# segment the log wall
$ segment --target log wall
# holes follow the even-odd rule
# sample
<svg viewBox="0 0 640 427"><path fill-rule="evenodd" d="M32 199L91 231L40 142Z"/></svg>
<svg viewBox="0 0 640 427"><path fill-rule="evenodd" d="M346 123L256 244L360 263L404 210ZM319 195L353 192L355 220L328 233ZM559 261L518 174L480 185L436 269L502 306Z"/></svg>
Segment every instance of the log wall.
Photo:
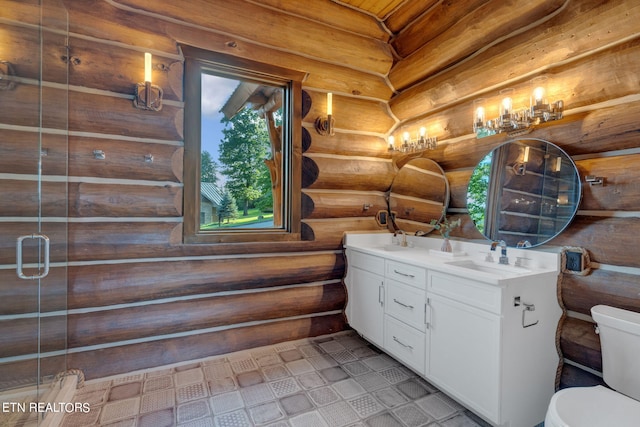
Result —
<svg viewBox="0 0 640 427"><path fill-rule="evenodd" d="M392 91L385 79L392 62L388 36L375 18L327 1L335 19L313 18L322 14L292 2L277 6L245 0L172 2L65 0L69 15L69 64L62 61L65 33L48 27L43 31L50 36L43 52L51 61L43 76L45 109L43 147L48 152L43 164L43 232L51 237L54 266L44 284L43 310L51 320L45 325L44 355L68 347L67 367L83 369L87 379L188 360L288 340L336 332L345 328L342 237L344 230L379 230L373 215L386 207L385 195L395 172L383 136L396 122L387 108ZM194 245L182 244L183 200L183 58L178 47L181 43L308 72L303 88L310 104L304 119L303 241L282 243ZM29 2L13 1L3 10L1 50L15 55L1 57L15 64L21 83L0 97L2 139L0 159L4 203L0 207L0 305L7 316L0 324L5 332L0 340L0 358L7 360L35 353L38 321L33 315L38 288L15 279L15 236L31 232L25 217L36 217L34 175L37 171L39 68L29 59L39 51L38 29L30 17L39 10ZM160 112L141 111L132 106L134 84L142 80L144 51L154 53L153 81L164 89L164 106ZM316 117L324 114L326 92L333 91L336 137L319 136L312 127ZM32 360L1 364L3 385L14 385L30 376ZM104 150L104 160L95 159L94 150ZM279 22L288 31L274 30L273 22ZM68 139L60 132L68 126ZM154 162L144 162L149 153Z"/></svg>
<svg viewBox="0 0 640 427"><path fill-rule="evenodd" d="M528 136L549 140L570 153L583 175L605 176L605 186L585 187L581 211L571 226L548 246L582 246L590 252L593 270L589 276L562 276L560 300L568 313L557 334L564 361L560 386L598 382L599 345L591 327L588 308L601 302L640 311L638 292L640 263L632 250L640 227L640 198L635 185L640 169L640 102L638 72L640 47L639 6L631 0L530 1L525 9L508 2L404 2L392 13L366 14L334 2L297 2L234 0L176 2L136 0L64 0L69 12L69 63L63 62L65 37L61 31L45 31L49 41L42 53L52 63L44 70L42 91L37 84L39 69L30 58L38 51L37 7L30 2L10 0L2 12L0 50L16 66L21 84L0 96L2 138L0 164L5 202L0 208L0 307L11 316L1 325L22 337L16 343L0 342L7 358L29 353L35 324L29 319L34 289L18 282L11 269L15 259L15 235L32 232L23 218L34 215L23 201L25 192L33 190L34 149L39 142L38 99L45 100L43 146L48 152L42 167L45 194L43 232L52 236L55 265L46 283L43 308L56 324L56 313L68 306L68 368L83 368L88 379L292 339L337 331L346 327L341 311L346 297L340 281L345 269L340 240L345 230L380 230L374 219L401 163L387 152L386 136L425 126L439 141L438 148L423 155L440 163L451 184L450 214L464 220L453 236L468 239L481 238L466 215L466 184L477 161L507 138L501 135L478 140L471 133L472 100L496 95L502 87L527 92L530 78L545 74L553 80L552 97L564 99L567 116L560 122L540 126ZM182 63L179 43L307 72L303 87L310 105L303 120L302 241L285 243L182 245L183 119ZM143 78L142 54L147 51L154 53L154 82L164 88L165 104L161 112L138 111L131 106L134 84ZM316 117L324 114L326 92L334 92L335 137L317 135L313 126ZM7 381L20 381L32 362L23 360L9 367ZM53 330L46 351L62 349L66 342ZM107 153L104 161L93 158L96 148ZM68 139L55 130L69 128ZM153 154L153 164L143 161L146 154Z"/></svg>
<svg viewBox="0 0 640 427"><path fill-rule="evenodd" d="M415 38L397 37L393 43L403 58L394 64L390 74L391 83L403 90L390 100L390 109L401 122L393 132L397 139L402 130L427 126L439 139L439 148L424 155L435 160L445 169L451 185L450 215L463 218L463 226L453 233L459 238L478 239L466 210L466 186L474 166L482 156L509 137L499 135L477 140L471 132L473 99L497 97L500 90L509 87L528 97L528 82L537 75L547 75L552 82L550 99L564 99L566 111L563 121L542 125L525 137L543 138L562 147L575 160L583 181L583 197L577 217L561 235L548 243L547 247L575 246L585 248L590 254L592 271L587 275L562 274L558 296L566 314L558 328L558 344L562 357L558 387L601 383L601 356L599 338L595 334L589 309L596 304L606 304L640 312L640 265L634 249L640 228L640 199L634 184L640 176L640 125L636 118L640 105L638 68L640 55L640 26L636 20L640 9L633 1L618 0L606 2L587 0L556 2L533 2L514 19L524 19L529 25L498 34L480 44L475 43L494 29L507 30L489 17L485 20L477 14L481 7L466 16L477 17L476 24L468 27L460 20L460 28L452 26L444 44L438 41L445 32L434 34L422 44L415 45ZM605 177L605 185L591 186L583 180L588 175ZM444 19L457 11L444 11L432 9Z"/></svg>

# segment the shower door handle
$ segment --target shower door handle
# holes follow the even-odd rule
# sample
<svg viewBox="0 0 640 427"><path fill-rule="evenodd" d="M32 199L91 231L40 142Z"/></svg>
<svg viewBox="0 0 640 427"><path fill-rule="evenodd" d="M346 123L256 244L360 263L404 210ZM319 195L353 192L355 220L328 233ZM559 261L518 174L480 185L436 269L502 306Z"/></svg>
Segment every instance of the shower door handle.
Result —
<svg viewBox="0 0 640 427"><path fill-rule="evenodd" d="M21 236L17 238L16 253L16 271L19 278L26 280L34 280L43 278L47 276L49 272L49 264L50 242L48 237L43 234L35 234ZM24 239L40 239L44 241L44 269L41 274L29 276L25 275L23 271L22 252L22 247Z"/></svg>

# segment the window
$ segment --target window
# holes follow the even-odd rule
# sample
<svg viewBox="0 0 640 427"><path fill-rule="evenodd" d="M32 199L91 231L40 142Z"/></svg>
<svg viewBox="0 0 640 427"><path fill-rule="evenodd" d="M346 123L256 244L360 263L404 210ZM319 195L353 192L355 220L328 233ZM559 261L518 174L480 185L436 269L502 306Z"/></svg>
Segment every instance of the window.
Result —
<svg viewBox="0 0 640 427"><path fill-rule="evenodd" d="M185 98L184 211L184 243L224 243L299 240L300 234L301 84L303 73L182 45L185 58Z"/></svg>

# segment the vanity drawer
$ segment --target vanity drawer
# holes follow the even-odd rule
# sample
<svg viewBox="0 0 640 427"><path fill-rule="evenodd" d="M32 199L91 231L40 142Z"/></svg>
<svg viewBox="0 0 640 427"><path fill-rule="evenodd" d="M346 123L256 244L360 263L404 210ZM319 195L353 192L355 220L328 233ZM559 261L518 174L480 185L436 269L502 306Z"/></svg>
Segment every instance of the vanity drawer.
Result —
<svg viewBox="0 0 640 427"><path fill-rule="evenodd" d="M452 275L435 272L430 272L429 276L428 291L445 297L497 314L501 314L501 287L477 282Z"/></svg>
<svg viewBox="0 0 640 427"><path fill-rule="evenodd" d="M348 266L357 267L375 274L382 276L384 275L384 259L376 256L352 250L348 250L347 253Z"/></svg>
<svg viewBox="0 0 640 427"><path fill-rule="evenodd" d="M426 356L425 352L426 344L426 338L425 334L412 328L388 315L385 314L384 349L412 368L417 372L421 374L425 374L426 360Z"/></svg>
<svg viewBox="0 0 640 427"><path fill-rule="evenodd" d="M386 279L386 288L387 294L385 300L385 312L397 319L415 328L424 332L426 329L425 323L426 301L426 292L393 280Z"/></svg>
<svg viewBox="0 0 640 427"><path fill-rule="evenodd" d="M426 289L426 269L394 261L387 260L386 265L386 277L422 289Z"/></svg>

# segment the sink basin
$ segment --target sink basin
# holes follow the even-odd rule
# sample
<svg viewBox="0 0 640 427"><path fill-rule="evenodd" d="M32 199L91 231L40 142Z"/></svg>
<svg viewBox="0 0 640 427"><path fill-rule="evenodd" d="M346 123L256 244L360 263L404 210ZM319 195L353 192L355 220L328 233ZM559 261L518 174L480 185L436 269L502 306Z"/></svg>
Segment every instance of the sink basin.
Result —
<svg viewBox="0 0 640 427"><path fill-rule="evenodd" d="M399 245L391 244L387 244L382 247L383 250L388 251L403 251L407 250L412 249L411 247L407 246L404 247Z"/></svg>
<svg viewBox="0 0 640 427"><path fill-rule="evenodd" d="M479 262L472 260L461 260L459 261L453 261L444 263L447 265L472 270L476 272L489 274L503 278L504 277L509 277L531 273L531 271L525 268L508 265L498 264L492 264L485 262Z"/></svg>

